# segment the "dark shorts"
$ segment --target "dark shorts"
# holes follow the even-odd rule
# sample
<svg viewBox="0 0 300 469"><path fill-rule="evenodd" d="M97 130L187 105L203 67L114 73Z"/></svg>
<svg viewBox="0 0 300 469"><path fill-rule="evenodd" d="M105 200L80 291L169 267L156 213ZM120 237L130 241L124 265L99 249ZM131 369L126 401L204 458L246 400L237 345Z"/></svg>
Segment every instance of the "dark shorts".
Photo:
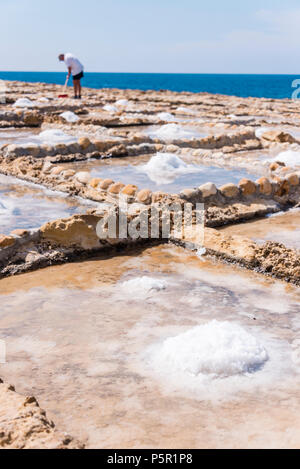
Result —
<svg viewBox="0 0 300 469"><path fill-rule="evenodd" d="M73 80L79 80L83 78L84 78L84 73L82 72L78 74L74 76L73 75Z"/></svg>

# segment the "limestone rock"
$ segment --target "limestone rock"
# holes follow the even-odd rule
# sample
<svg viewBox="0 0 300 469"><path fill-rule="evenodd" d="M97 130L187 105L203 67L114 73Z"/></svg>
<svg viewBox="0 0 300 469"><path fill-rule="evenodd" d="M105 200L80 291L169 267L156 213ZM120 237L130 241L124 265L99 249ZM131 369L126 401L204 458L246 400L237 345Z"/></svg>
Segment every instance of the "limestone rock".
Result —
<svg viewBox="0 0 300 469"><path fill-rule="evenodd" d="M250 180L246 179L242 179L239 183L239 187L245 196L252 195L256 192L256 186L254 182Z"/></svg>
<svg viewBox="0 0 300 469"><path fill-rule="evenodd" d="M91 178L91 176L89 172L82 171L75 174L75 179L79 182L83 184L88 184Z"/></svg>
<svg viewBox="0 0 300 469"><path fill-rule="evenodd" d="M217 188L215 185L215 184L209 182L199 187L200 192L201 191L203 198L207 198L211 196L213 196L217 194Z"/></svg>
<svg viewBox="0 0 300 469"><path fill-rule="evenodd" d="M231 183L229 183L224 185L220 188L220 192L227 198L234 198L238 196L239 194L239 188L235 185Z"/></svg>

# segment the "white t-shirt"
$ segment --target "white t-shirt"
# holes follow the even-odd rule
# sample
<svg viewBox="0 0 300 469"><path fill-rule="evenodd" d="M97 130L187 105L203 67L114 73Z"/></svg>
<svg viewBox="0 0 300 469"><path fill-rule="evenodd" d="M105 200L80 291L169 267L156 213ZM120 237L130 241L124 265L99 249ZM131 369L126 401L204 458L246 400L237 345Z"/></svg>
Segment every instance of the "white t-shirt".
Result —
<svg viewBox="0 0 300 469"><path fill-rule="evenodd" d="M65 53L65 60L64 60L67 67L71 67L71 71L73 76L75 76L83 72L84 68L80 61L72 54L71 53L67 53L66 55Z"/></svg>

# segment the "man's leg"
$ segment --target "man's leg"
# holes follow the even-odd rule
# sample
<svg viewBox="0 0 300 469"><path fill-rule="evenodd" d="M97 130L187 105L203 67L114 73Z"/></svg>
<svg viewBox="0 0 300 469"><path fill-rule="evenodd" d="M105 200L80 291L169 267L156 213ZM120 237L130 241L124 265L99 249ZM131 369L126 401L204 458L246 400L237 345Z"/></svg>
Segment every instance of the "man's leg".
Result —
<svg viewBox="0 0 300 469"><path fill-rule="evenodd" d="M78 80L78 96L81 100L81 95L82 89L81 84L81 80Z"/></svg>
<svg viewBox="0 0 300 469"><path fill-rule="evenodd" d="M73 83L74 93L74 97L77 97L77 81L73 79Z"/></svg>

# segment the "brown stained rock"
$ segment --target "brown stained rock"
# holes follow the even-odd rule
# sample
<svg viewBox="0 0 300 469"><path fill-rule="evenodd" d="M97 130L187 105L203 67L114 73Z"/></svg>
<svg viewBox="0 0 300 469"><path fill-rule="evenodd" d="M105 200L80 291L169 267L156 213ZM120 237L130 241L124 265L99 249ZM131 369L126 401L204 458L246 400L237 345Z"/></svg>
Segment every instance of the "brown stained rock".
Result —
<svg viewBox="0 0 300 469"><path fill-rule="evenodd" d="M290 190L290 184L288 180L282 180L282 181L278 183L278 187L275 193L276 196L282 197L288 194L289 194Z"/></svg>
<svg viewBox="0 0 300 469"><path fill-rule="evenodd" d="M103 181L103 179L99 178L94 178L89 181L89 185L93 188L96 189L101 181Z"/></svg>
<svg viewBox="0 0 300 469"><path fill-rule="evenodd" d="M159 203L165 200L168 196L169 195L161 191L157 191L152 194L152 202L155 203Z"/></svg>
<svg viewBox="0 0 300 469"><path fill-rule="evenodd" d="M223 185L220 189L219 189L222 195L223 195L227 198L236 198L239 194L239 188L235 185L231 183Z"/></svg>
<svg viewBox="0 0 300 469"><path fill-rule="evenodd" d="M205 248L213 252L217 253L233 260L241 260L251 264L255 263L255 254L256 244L249 239L238 236L229 236L210 228L206 228L205 231L204 244Z"/></svg>
<svg viewBox="0 0 300 469"><path fill-rule="evenodd" d="M280 166L278 163L274 162L270 164L269 169L272 171L276 171Z"/></svg>
<svg viewBox="0 0 300 469"><path fill-rule="evenodd" d="M75 170L74 170L68 169L70 170L65 170L61 173L63 178L65 179L69 179L73 177L76 173Z"/></svg>
<svg viewBox="0 0 300 469"><path fill-rule="evenodd" d="M286 177L287 180L291 186L298 186L300 182L299 176L295 173L293 173Z"/></svg>
<svg viewBox="0 0 300 469"><path fill-rule="evenodd" d="M76 215L68 219L57 220L53 222L50 222L42 226L40 230L42 240L50 242L65 247L70 247L72 246L87 249L100 248L100 242L96 232L96 227L102 216L82 215Z"/></svg>
<svg viewBox="0 0 300 469"><path fill-rule="evenodd" d="M11 236L1 235L0 236L0 249L1 249L13 246L15 244L16 240L15 238Z"/></svg>
<svg viewBox="0 0 300 469"><path fill-rule="evenodd" d="M38 403L33 396L24 397L16 393L13 386L5 385L0 379L0 420L1 424L0 433L0 449L84 449L84 445L75 440L69 436L56 430L54 423L49 420L45 412L40 408Z"/></svg>
<svg viewBox="0 0 300 469"><path fill-rule="evenodd" d="M242 179L239 183L239 187L241 190L243 195L247 196L249 195L253 195L256 191L256 186L254 182L250 180L246 179Z"/></svg>
<svg viewBox="0 0 300 469"><path fill-rule="evenodd" d="M13 231L12 230L11 234L18 237L25 237L29 234L28 230L22 229L17 229Z"/></svg>
<svg viewBox="0 0 300 469"><path fill-rule="evenodd" d="M143 189L137 194L137 198L138 202L145 204L150 204L152 201L152 191L151 191L147 189Z"/></svg>
<svg viewBox="0 0 300 469"><path fill-rule="evenodd" d="M295 143L296 141L294 137L293 137L289 134L285 132L273 130L266 132L262 135L263 139L271 142L286 143Z"/></svg>
<svg viewBox="0 0 300 469"><path fill-rule="evenodd" d="M125 184L123 184L120 182L113 184L108 188L108 193L116 195L118 195L125 186Z"/></svg>
<svg viewBox="0 0 300 469"><path fill-rule="evenodd" d="M138 190L138 187L134 185L130 184L128 185L127 185L123 188L122 193L123 194L130 197L134 197L136 194Z"/></svg>
<svg viewBox="0 0 300 469"><path fill-rule="evenodd" d="M100 181L99 187L103 190L107 190L113 183L114 185L114 181L110 179L106 179L101 182Z"/></svg>
<svg viewBox="0 0 300 469"><path fill-rule="evenodd" d="M24 121L25 125L30 126L38 126L42 124L43 119L42 115L37 112L25 112L24 115Z"/></svg>
<svg viewBox="0 0 300 469"><path fill-rule="evenodd" d="M272 193L272 185L268 178L266 178L264 177L259 179L255 182L258 184L260 193L266 195L271 195Z"/></svg>
<svg viewBox="0 0 300 469"><path fill-rule="evenodd" d="M80 147L84 150L85 150L91 145L91 141L86 137L81 137L83 138L79 138L78 143Z"/></svg>
<svg viewBox="0 0 300 469"><path fill-rule="evenodd" d="M94 144L96 148L99 152L102 152L106 150L106 143L103 141L95 141Z"/></svg>

